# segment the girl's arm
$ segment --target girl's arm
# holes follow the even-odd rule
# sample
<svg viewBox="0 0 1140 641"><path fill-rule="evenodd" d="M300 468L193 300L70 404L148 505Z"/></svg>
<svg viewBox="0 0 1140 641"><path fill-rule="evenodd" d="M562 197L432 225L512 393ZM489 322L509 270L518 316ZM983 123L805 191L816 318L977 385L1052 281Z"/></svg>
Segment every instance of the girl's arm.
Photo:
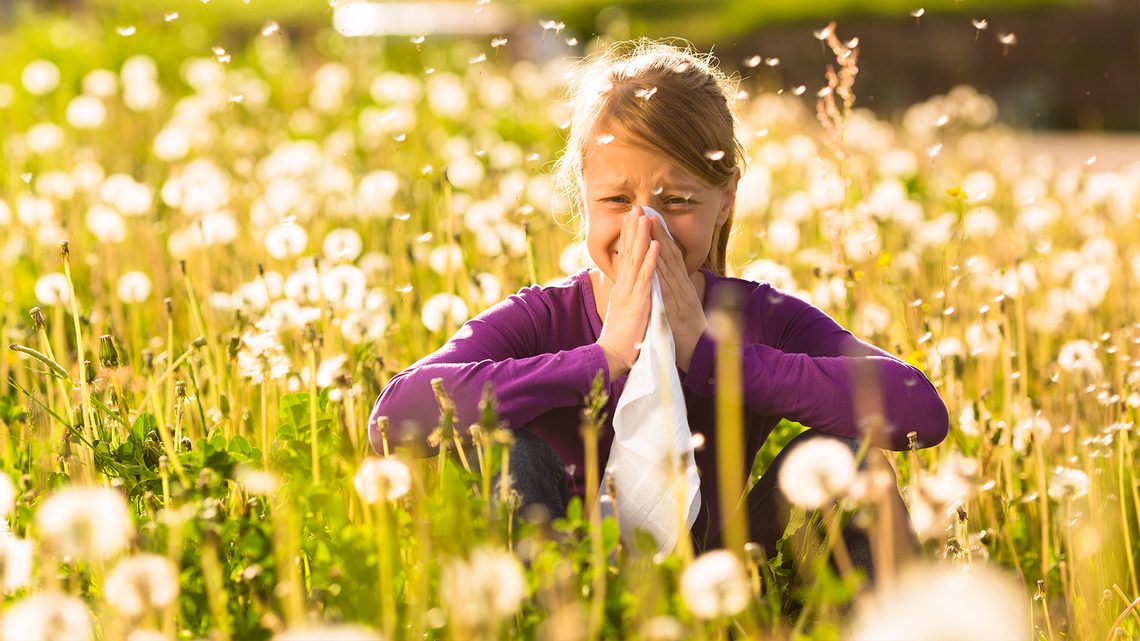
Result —
<svg viewBox="0 0 1140 641"><path fill-rule="evenodd" d="M916 432L919 447L935 446L945 438L948 430L948 410L935 388L920 370L876 347L858 339L822 311L803 300L762 284L754 289L743 309L748 332L761 331L760 341L743 346L743 372L745 404L749 410L765 416L779 416L841 437L862 438L855 411L857 393L875 394L886 422L887 434L874 442L877 446L901 451L908 448L908 432ZM706 334L699 339L683 384L697 394L708 396L715 390L715 342Z"/></svg>
<svg viewBox="0 0 1140 641"><path fill-rule="evenodd" d="M538 353L544 343L540 338L552 336L557 324L551 319L554 307L538 286L522 290L470 320L440 349L413 364L390 380L377 398L369 420L369 436L375 451L382 451L376 418L386 416L389 422L388 439L391 446L412 439L430 452L426 437L439 423L440 409L431 385L432 378L442 378L444 389L455 403L456 427L463 433L478 420L478 405L486 383L491 382L498 404L499 418L511 427L520 427L553 408L581 404L599 370L603 371L603 383L609 386L609 371L602 347L594 343L554 353Z"/></svg>

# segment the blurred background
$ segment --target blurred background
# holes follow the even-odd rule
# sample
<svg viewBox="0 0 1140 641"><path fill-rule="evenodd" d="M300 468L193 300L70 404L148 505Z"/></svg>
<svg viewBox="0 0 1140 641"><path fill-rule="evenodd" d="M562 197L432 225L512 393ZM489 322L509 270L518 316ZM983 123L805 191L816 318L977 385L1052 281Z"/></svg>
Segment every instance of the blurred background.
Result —
<svg viewBox="0 0 1140 641"><path fill-rule="evenodd" d="M831 19L840 20L843 33L861 37L861 104L885 116L965 82L996 99L1003 122L1038 129L1137 131L1140 127L1140 2L1133 0L790 0L759 2L748 0L589 0L398 2L370 3L262 0L163 0L26 1L0 0L0 20L8 38L35 14L54 13L80 14L84 21L109 21L118 24L154 22L175 11L181 15L174 41L159 46L194 48L214 32L234 39L272 19L294 35L312 34L333 22L338 11L345 13L345 33L366 33L372 37L501 35L510 39L501 54L532 59L567 54L563 39L574 38L581 50L596 36L614 39L642 36L683 37L703 49L713 49L725 66L740 69L742 76L764 78L774 86L815 81L829 53L808 35ZM535 21L549 21L565 27L536 38L531 28ZM754 55L779 58L779 67L749 65ZM1002 44L1004 34L1013 34L1013 42Z"/></svg>

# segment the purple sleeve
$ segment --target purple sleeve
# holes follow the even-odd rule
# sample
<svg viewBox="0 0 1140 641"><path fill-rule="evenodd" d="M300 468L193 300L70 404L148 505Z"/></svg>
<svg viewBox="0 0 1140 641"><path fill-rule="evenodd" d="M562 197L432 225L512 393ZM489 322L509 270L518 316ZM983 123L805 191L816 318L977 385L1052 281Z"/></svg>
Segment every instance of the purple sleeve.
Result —
<svg viewBox="0 0 1140 641"><path fill-rule="evenodd" d="M551 308L545 294L537 286L522 290L471 319L440 349L413 364L390 380L377 398L369 420L369 435L373 448L378 452L382 451L376 418L383 416L389 419L388 441L391 446L412 439L427 448L427 435L439 424L440 410L430 381L438 377L456 406L456 427L462 432L478 420L478 405L486 383L491 382L498 404L499 418L512 428L523 426L551 408L582 404L599 370L603 372L603 384L609 386L609 369L601 347L593 343L555 353L537 353L550 333Z"/></svg>
<svg viewBox="0 0 1140 641"><path fill-rule="evenodd" d="M857 439L862 437L854 412L857 393L855 371L867 386L858 393L878 393L878 402L887 424L888 434L875 445L899 451L908 449L908 432L916 431L919 448L939 444L948 432L948 410L935 388L920 370L876 347L856 338L824 312L802 300L764 285L759 286L747 300L743 311L749 328L759 324L763 340L746 344L743 349L743 371L746 408L761 415L782 417L838 436ZM702 397L715 393L715 342L706 334L699 339L683 384Z"/></svg>

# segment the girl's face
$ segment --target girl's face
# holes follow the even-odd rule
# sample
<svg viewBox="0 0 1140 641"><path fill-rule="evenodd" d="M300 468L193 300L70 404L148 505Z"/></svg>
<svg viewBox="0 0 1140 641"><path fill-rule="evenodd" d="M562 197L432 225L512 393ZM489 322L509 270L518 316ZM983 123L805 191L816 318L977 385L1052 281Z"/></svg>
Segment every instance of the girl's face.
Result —
<svg viewBox="0 0 1140 641"><path fill-rule="evenodd" d="M702 266L710 250L715 230L725 223L734 201L739 172L723 187L711 187L667 158L615 132L610 143L600 144L597 137L592 137L583 165L583 178L578 201L586 219L587 247L592 260L611 282L617 280L616 257L623 217L636 205L651 207L661 214L683 257L687 273L691 276Z"/></svg>

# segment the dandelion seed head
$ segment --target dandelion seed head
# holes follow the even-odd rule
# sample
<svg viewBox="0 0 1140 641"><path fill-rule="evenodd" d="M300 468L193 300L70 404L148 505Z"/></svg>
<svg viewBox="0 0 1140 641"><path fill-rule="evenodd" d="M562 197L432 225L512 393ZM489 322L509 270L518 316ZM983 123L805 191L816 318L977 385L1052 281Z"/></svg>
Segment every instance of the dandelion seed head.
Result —
<svg viewBox="0 0 1140 641"><path fill-rule="evenodd" d="M445 563L440 582L440 596L449 616L466 628L473 628L494 620L512 616L517 612L527 594L527 580L521 564L514 555L486 547L475 548L468 559L457 558Z"/></svg>
<svg viewBox="0 0 1140 641"><path fill-rule="evenodd" d="M163 608L173 603L179 592L178 574L175 565L165 557L154 554L143 553L122 559L108 574L104 583L104 594L108 602L115 610L129 617L138 617L147 612Z"/></svg>
<svg viewBox="0 0 1140 641"><path fill-rule="evenodd" d="M779 487L791 503L807 509L816 509L825 505L834 498L845 494L855 477L855 464L853 452L846 444L832 439L816 438L798 444L788 453L786 461L781 467L778 479Z"/></svg>
<svg viewBox="0 0 1140 641"><path fill-rule="evenodd" d="M1006 46L1011 46L1017 44L1017 37L1015 33L1011 32L1001 33L997 36L1000 43Z"/></svg>
<svg viewBox="0 0 1140 641"><path fill-rule="evenodd" d="M745 569L737 556L730 551L721 549L709 552L700 556L683 571L680 582L680 592L686 606L697 617L703 619L712 619L734 616L742 611L751 599L751 588Z"/></svg>
<svg viewBox="0 0 1140 641"><path fill-rule="evenodd" d="M36 512L36 524L46 544L62 556L78 559L106 559L125 547L133 536L134 530L126 501L120 493L110 489L69 486L55 492L47 497Z"/></svg>
<svg viewBox="0 0 1140 641"><path fill-rule="evenodd" d="M353 480L354 486L361 497L366 503L375 504L381 500L390 501L395 501L406 495L411 486L411 476L407 465L393 457L368 457L361 464Z"/></svg>
<svg viewBox="0 0 1140 641"><path fill-rule="evenodd" d="M974 28L979 31L987 29L989 25L988 20L984 19L975 19L971 21Z"/></svg>
<svg viewBox="0 0 1140 641"><path fill-rule="evenodd" d="M29 595L5 610L4 616L0 623L0 637L7 639L66 640L85 641L92 638L92 622L90 613L86 604L78 598L54 592L44 592Z"/></svg>
<svg viewBox="0 0 1140 641"><path fill-rule="evenodd" d="M916 8L910 12L910 15L915 18L921 18L925 13L925 8Z"/></svg>

